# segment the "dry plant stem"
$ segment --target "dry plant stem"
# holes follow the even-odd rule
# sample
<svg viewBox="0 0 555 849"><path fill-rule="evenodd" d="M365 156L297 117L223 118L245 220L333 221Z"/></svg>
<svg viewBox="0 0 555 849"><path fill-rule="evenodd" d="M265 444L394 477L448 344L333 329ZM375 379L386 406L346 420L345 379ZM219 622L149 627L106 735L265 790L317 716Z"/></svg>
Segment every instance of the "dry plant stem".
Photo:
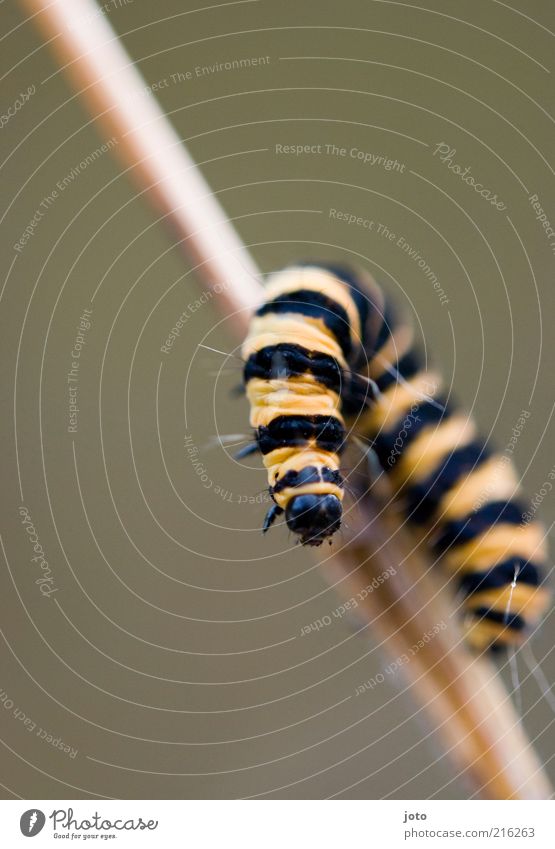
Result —
<svg viewBox="0 0 555 849"><path fill-rule="evenodd" d="M113 149L141 189L148 188L150 197L183 241L186 252L209 287L217 286L223 309L229 314L239 311L234 322L246 329L251 309L261 298L258 269L199 170L110 25L105 14L101 14L95 3L88 0L28 0L22 4L37 17L33 19L47 37L61 65L93 115L101 124L108 138L114 137L117 142Z"/></svg>
<svg viewBox="0 0 555 849"><path fill-rule="evenodd" d="M435 740L439 740L461 774L468 778L479 798L502 799L549 799L552 791L549 782L516 714L511 700L492 662L487 657L475 657L462 643L451 594L441 588L442 574L420 550L414 550L414 540L390 513L377 515L376 500L362 494L359 510L349 514L350 538L339 554L328 559L323 566L328 581L341 587L342 593L349 598L355 597L376 578L392 567L395 573L357 605L357 614L361 611L373 634L399 666L396 673L420 705ZM443 622L449 626L433 636L424 648L411 652L426 632ZM373 679L380 672L392 682L395 676L386 672L388 662L374 661L366 679Z"/></svg>
<svg viewBox="0 0 555 849"><path fill-rule="evenodd" d="M239 339L243 336L251 310L261 300L262 292L255 264L200 173L104 16L92 0L21 0L49 42L81 98L108 137L115 136L118 142L114 149L139 186L171 222L205 282L222 290L213 298L224 315L233 315L232 325ZM476 793L485 798L548 798L552 792L549 783L516 715L509 698L489 661L473 658L460 643L456 629L449 628L441 632L403 668L413 696L432 728L435 740L441 743L458 770L465 773ZM393 515L377 518L375 501L364 497L361 509L349 515L350 528L340 552L322 560L323 569L336 588L347 599L393 565L397 573L359 605L358 610L393 660L404 655L434 624L451 621L452 601L439 592L437 572L431 578L425 557L411 551L413 543Z"/></svg>

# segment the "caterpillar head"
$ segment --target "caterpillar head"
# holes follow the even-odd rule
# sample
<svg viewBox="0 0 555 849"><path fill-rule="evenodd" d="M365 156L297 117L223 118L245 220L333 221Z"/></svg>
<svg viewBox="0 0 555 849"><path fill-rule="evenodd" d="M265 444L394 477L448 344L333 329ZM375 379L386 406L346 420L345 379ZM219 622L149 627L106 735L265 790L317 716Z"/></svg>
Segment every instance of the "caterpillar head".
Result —
<svg viewBox="0 0 555 849"><path fill-rule="evenodd" d="M342 505L338 497L332 494L304 494L293 497L287 505L285 518L288 528L299 536L302 545L320 546L324 539L332 536L341 527Z"/></svg>

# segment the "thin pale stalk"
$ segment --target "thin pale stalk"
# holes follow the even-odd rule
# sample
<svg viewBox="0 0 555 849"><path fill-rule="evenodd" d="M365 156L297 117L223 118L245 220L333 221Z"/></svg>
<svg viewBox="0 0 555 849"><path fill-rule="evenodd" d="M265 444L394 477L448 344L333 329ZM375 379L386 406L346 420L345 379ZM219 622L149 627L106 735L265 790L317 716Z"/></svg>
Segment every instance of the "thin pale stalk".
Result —
<svg viewBox="0 0 555 849"><path fill-rule="evenodd" d="M483 658L472 657L461 642L456 627L442 630L423 649L411 654L415 645L438 623L452 621L452 598L437 588L441 579L423 554L413 550L415 544L392 513L377 516L376 501L364 495L359 509L352 511L340 551L322 560L323 571L345 600L362 591L392 566L396 573L359 603L357 610L394 663L405 656L410 660L399 664L416 704L459 773L464 774L476 794L484 798L548 798L552 794L549 782L493 665ZM21 0L52 47L83 102L109 138L115 136L118 142L114 149L141 189L147 189L151 201L170 221L205 282L217 288L213 301L224 314L231 315L239 339L244 333L250 312L263 298L258 269L201 174L109 24L92 0Z"/></svg>
<svg viewBox="0 0 555 849"><path fill-rule="evenodd" d="M51 0L44 2L30 1L23 4L34 16L34 21L43 31L65 72L108 138L114 138L117 143L112 148L141 190L147 189L151 201L177 233L189 257L197 267L197 272L210 287L214 287L225 313L237 312L235 324L246 329L251 309L261 297L258 269L198 168L109 23L107 15L100 13L97 5L89 0Z"/></svg>
<svg viewBox="0 0 555 849"><path fill-rule="evenodd" d="M401 678L420 708L419 714L425 718L434 740L441 740L446 753L479 798L502 799L550 799L551 787L493 662L487 656L477 657L465 646L451 594L444 587L445 577L440 568L431 564L426 552L401 525L392 511L381 511L377 500L359 492L359 509L349 513L349 539L341 551L323 563L324 573L329 583L337 587L345 597L357 599L356 613L360 614L387 655L381 663L374 661L367 677L370 688ZM360 681L360 698L364 698L364 681ZM423 647L422 638L429 635Z"/></svg>

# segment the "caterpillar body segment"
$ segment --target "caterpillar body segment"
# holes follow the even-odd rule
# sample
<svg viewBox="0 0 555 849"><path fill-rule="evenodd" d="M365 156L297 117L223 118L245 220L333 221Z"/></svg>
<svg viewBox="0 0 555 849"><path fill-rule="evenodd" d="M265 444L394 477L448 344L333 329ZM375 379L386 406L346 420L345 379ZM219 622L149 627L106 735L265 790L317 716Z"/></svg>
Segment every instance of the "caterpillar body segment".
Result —
<svg viewBox="0 0 555 849"><path fill-rule="evenodd" d="M428 540L433 553L455 582L462 600L463 620L468 643L479 650L520 644L548 606L550 593L543 583L547 556L544 526L538 521L523 522L526 507L522 500L517 473L508 455L491 451L480 438L473 420L448 399L439 374L426 368L422 357L414 345L410 328L386 305L383 324L377 341L367 352L367 374L375 380L379 395L353 425L354 430L370 441L410 524Z"/></svg>
<svg viewBox="0 0 555 849"><path fill-rule="evenodd" d="M271 276L268 283L265 303L254 314L242 351L245 362L244 378L251 411L250 422L268 474L269 491L275 503L265 520L264 531L279 515L284 514L289 529L298 535L302 544L318 545L337 531L341 524L344 483L339 467L346 436L345 415L356 405L361 408L367 399L370 383L359 378L353 367L364 359L365 334L369 321L369 300L332 270L312 265L287 268Z"/></svg>
<svg viewBox="0 0 555 849"><path fill-rule="evenodd" d="M414 342L412 325L401 318L370 276L343 267L306 264L289 268L270 276L265 303L254 316L243 348L245 389L251 405L251 424L268 473L269 490L274 503L265 520L264 531L281 514L302 544L317 545L334 534L341 524L345 486L340 470L341 451L350 435L369 441L407 519L447 570L459 589L468 641L475 649L518 645L546 608L549 595L543 584L546 556L543 525L537 521L524 522L518 478L508 455L492 452L479 437L474 421L450 400L438 372L428 369Z"/></svg>

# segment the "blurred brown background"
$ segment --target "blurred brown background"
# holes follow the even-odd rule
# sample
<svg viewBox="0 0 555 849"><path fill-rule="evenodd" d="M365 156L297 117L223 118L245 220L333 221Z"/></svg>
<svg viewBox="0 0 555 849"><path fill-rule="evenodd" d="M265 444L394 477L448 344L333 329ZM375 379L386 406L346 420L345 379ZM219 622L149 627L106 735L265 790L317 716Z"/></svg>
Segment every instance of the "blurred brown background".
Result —
<svg viewBox="0 0 555 849"><path fill-rule="evenodd" d="M438 748L399 677L355 698L356 687L383 670L386 661L369 636L356 636L349 618L331 616L339 603L305 550L293 549L283 528L261 538L265 476L255 461L239 466L211 438L248 432L246 403L230 394L241 375L236 343L168 231L109 152L45 46L16 3L2 5L2 111L3 226L2 247L3 507L2 538L7 567L2 571L0 717L3 752L0 780L5 797L48 798L108 797L183 798L232 797L461 798L469 792ZM264 272L304 256L349 260L367 267L412 311L426 346L490 438L504 448L523 409L530 413L513 454L529 497L543 489L541 512L549 526L555 518L555 496L545 484L555 464L553 401L555 240L544 232L529 197L535 195L555 227L552 106L553 9L544 3L430 2L425 10L410 2L237 2L214 6L179 0L116 2L103 7ZM553 714L521 661L523 721L553 777ZM551 615L533 648L549 681L555 674ZM506 208L496 208L457 175L448 163L467 168ZM50 571L40 570L19 506L28 510ZM445 293L443 301L416 257L398 245L401 236L422 259ZM182 313L187 318L168 355L160 349ZM372 228L335 219L330 208L375 222ZM69 433L69 386L77 387L75 430ZM301 637L302 628L327 615L332 624ZM76 339L81 346L76 381L68 385ZM297 155L280 152L280 145L312 145L312 152ZM446 163L433 154L440 142L456 151ZM7 113L23 92L27 98L18 112ZM85 308L91 325L77 339Z"/></svg>

